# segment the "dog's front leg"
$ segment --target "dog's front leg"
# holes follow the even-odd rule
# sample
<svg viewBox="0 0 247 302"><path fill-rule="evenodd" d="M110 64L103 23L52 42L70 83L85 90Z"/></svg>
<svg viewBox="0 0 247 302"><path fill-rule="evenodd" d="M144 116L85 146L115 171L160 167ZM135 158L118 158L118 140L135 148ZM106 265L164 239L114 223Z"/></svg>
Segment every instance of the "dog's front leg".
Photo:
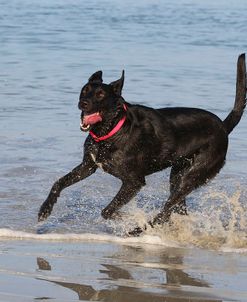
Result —
<svg viewBox="0 0 247 302"><path fill-rule="evenodd" d="M145 179L142 180L138 179L134 179L130 180L124 181L118 193L117 194L108 206L102 210L101 214L103 218L108 219L112 218L113 214L124 205L126 204L140 191L141 187L145 185Z"/></svg>
<svg viewBox="0 0 247 302"><path fill-rule="evenodd" d="M62 177L57 181L53 185L47 198L40 208L38 215L38 221L42 221L44 220L51 214L53 207L57 200L62 190L69 186L70 186L80 181L94 173L97 168L97 166L92 161L88 160L84 160L82 163L75 168L69 173Z"/></svg>

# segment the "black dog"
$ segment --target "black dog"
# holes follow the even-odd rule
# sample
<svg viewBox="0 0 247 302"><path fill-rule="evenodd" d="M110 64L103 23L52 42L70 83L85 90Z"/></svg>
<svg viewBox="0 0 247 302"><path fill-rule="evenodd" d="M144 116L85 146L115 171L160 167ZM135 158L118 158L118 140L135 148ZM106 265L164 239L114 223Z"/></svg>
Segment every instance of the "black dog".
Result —
<svg viewBox="0 0 247 302"><path fill-rule="evenodd" d="M56 201L63 189L75 183L80 181L94 173L98 167L122 180L122 185L116 196L102 212L102 216L106 219L112 218L118 209L129 202L145 184L145 176L171 166L170 183L170 196L159 214L148 224L152 225L166 223L173 211L182 214L187 214L185 197L195 189L204 184L218 173L224 164L228 145L228 135L239 122L243 113L246 103L246 77L245 54L238 57L237 71L236 98L234 108L223 122L213 113L201 109L189 108L169 108L155 109L139 105L132 105L126 102L121 95L124 81L124 71L120 80L107 84L103 83L101 70L95 73L89 78L88 83L82 88L78 105L81 112L81 130L90 132L84 144L84 157L82 163L75 168L69 173L55 182L46 200L41 207L38 216L40 222L49 216ZM138 227L129 234L137 235L144 230Z"/></svg>

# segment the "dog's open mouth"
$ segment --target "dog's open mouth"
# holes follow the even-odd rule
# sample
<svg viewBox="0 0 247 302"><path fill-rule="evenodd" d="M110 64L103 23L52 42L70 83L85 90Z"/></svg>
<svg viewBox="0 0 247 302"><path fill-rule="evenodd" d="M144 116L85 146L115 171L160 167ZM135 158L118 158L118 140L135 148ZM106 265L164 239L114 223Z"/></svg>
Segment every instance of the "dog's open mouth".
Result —
<svg viewBox="0 0 247 302"><path fill-rule="evenodd" d="M87 115L84 115L82 119L81 120L80 125L80 129L83 131L88 131L90 129L91 125L95 124L102 121L102 118L99 112L95 112L95 113Z"/></svg>

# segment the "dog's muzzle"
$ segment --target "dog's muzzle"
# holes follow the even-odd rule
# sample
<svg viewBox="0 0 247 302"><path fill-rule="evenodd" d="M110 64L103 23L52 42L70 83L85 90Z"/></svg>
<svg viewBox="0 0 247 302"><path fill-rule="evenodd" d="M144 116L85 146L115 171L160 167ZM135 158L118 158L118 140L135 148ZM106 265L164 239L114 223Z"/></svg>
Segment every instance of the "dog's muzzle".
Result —
<svg viewBox="0 0 247 302"><path fill-rule="evenodd" d="M87 115L84 115L82 119L81 117L80 128L81 130L85 132L90 130L91 125L92 125L102 121L102 118L99 112L95 112L95 113Z"/></svg>

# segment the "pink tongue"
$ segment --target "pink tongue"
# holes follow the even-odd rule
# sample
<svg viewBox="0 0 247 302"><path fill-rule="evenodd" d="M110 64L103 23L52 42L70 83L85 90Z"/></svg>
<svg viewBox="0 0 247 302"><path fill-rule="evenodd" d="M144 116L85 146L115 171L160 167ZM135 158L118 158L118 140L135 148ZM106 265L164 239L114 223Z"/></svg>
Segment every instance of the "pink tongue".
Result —
<svg viewBox="0 0 247 302"><path fill-rule="evenodd" d="M83 124L86 125L91 125L102 121L102 117L98 114L100 113L92 113L94 114L86 115L83 117Z"/></svg>

